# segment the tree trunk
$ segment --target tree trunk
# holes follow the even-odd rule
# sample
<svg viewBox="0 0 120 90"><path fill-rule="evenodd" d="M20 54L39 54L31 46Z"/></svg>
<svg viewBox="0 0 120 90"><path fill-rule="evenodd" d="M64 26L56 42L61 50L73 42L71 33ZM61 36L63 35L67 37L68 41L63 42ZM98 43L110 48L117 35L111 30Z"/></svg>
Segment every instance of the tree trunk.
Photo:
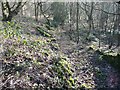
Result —
<svg viewBox="0 0 120 90"><path fill-rule="evenodd" d="M70 40L72 40L72 11L73 3L70 3L70 10L69 15L70 13L69 20L70 27L69 34Z"/></svg>
<svg viewBox="0 0 120 90"><path fill-rule="evenodd" d="M38 21L39 11L39 3L38 2L34 4L35 6L35 20Z"/></svg>
<svg viewBox="0 0 120 90"><path fill-rule="evenodd" d="M77 7L76 20L76 25L77 37L77 45L79 42L79 21L78 23L79 15L79 3L77 1Z"/></svg>
<svg viewBox="0 0 120 90"><path fill-rule="evenodd" d="M22 5L22 2L18 2L17 6L15 8L15 4L11 7L10 8L9 2L1 2L2 6L2 13L3 17L2 21L11 21L13 17L17 15L22 7L23 7L26 2Z"/></svg>
<svg viewBox="0 0 120 90"><path fill-rule="evenodd" d="M2 1L1 5L2 3L2 13L3 17L2 21L11 21L12 19L11 14L10 16L11 12L7 3L3 3Z"/></svg>
<svg viewBox="0 0 120 90"><path fill-rule="evenodd" d="M118 15L118 25L117 23L118 27L118 30L117 35L118 33L117 39L118 43L117 46L120 46L120 15ZM118 13L120 13L120 3L118 6Z"/></svg>

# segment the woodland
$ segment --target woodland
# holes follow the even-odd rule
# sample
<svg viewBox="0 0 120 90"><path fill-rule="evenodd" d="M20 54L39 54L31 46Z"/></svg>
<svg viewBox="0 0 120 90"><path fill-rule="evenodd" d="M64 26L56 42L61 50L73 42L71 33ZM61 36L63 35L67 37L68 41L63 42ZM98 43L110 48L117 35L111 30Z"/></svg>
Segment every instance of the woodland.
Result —
<svg viewBox="0 0 120 90"><path fill-rule="evenodd" d="M32 2L19 0L19 2L10 2L7 0L3 1L0 1L0 90L46 90L68 90L72 89L79 90L92 90L103 89L108 90L112 89L119 90L120 88L120 2L48 2L48 0L45 2L36 1L38 2Z"/></svg>

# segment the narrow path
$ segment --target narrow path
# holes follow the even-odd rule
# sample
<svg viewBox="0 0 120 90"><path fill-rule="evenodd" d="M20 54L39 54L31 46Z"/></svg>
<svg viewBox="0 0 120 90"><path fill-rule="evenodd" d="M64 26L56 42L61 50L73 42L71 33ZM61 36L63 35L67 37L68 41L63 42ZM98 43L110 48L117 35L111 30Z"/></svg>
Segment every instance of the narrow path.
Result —
<svg viewBox="0 0 120 90"><path fill-rule="evenodd" d="M74 66L75 70L74 76L77 77L77 83L75 83L79 86L82 85L88 88L105 88L103 87L113 88L120 87L120 84L119 75L117 71L104 61L100 61L98 60L99 54L95 53L92 51L88 51L87 46L82 43L81 41L79 45L78 45L74 42L69 40L68 36L64 33L65 32L61 30L61 31L56 33L56 37L59 45L62 52L67 55L70 60L71 64Z"/></svg>

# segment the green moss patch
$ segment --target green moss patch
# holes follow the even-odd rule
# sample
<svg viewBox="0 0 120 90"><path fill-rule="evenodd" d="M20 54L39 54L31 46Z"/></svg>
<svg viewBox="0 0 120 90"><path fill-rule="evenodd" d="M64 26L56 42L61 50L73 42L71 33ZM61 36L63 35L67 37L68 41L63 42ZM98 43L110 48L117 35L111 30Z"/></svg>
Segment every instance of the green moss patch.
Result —
<svg viewBox="0 0 120 90"><path fill-rule="evenodd" d="M44 29L46 28L40 27L36 27L36 29L39 33L41 35L45 37L52 37L52 36L49 32Z"/></svg>
<svg viewBox="0 0 120 90"><path fill-rule="evenodd" d="M67 87L71 87L75 85L74 79L72 77L71 65L70 64L65 58L58 58L54 60L56 61L55 62L53 68L53 69L56 73L56 74L59 79L58 83L62 83L60 84L64 86L62 87L66 86Z"/></svg>

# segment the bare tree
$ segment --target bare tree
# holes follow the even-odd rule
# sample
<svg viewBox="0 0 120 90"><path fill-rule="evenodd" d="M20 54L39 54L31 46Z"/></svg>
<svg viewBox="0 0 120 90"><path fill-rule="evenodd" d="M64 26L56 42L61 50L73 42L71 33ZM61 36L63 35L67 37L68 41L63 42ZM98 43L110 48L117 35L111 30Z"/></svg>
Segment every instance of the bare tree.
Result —
<svg viewBox="0 0 120 90"><path fill-rule="evenodd" d="M81 3L83 4L83 8L82 6L79 7L83 10L84 10L87 16L87 22L89 26L89 29L88 36L93 28L94 31L94 27L93 16L94 6L94 2L89 3L85 2L87 3ZM91 5L88 5L89 4Z"/></svg>
<svg viewBox="0 0 120 90"><path fill-rule="evenodd" d="M11 6L9 2L6 0L6 2L1 2L2 6L2 13L3 17L2 21L11 21L13 17L17 15L22 7L24 6L26 2L22 3L23 2L17 2L19 3L13 2L15 3Z"/></svg>
<svg viewBox="0 0 120 90"><path fill-rule="evenodd" d="M69 20L70 28L70 32L69 35L71 41L72 39L72 35L71 37L72 33L72 12L73 4L74 3L70 2L69 9L70 9L69 14Z"/></svg>
<svg viewBox="0 0 120 90"><path fill-rule="evenodd" d="M39 11L39 2L35 2L34 4L35 10L35 20L38 21Z"/></svg>
<svg viewBox="0 0 120 90"><path fill-rule="evenodd" d="M76 25L77 37L77 43L79 43L79 21L78 23L79 19L79 3L77 1L76 5L77 3L77 7L75 8L77 8L76 19Z"/></svg>

